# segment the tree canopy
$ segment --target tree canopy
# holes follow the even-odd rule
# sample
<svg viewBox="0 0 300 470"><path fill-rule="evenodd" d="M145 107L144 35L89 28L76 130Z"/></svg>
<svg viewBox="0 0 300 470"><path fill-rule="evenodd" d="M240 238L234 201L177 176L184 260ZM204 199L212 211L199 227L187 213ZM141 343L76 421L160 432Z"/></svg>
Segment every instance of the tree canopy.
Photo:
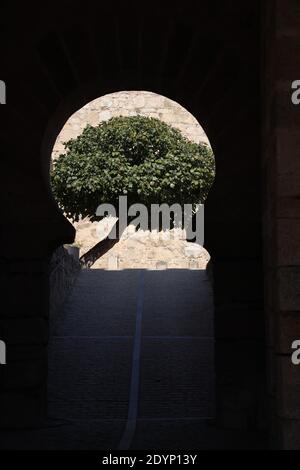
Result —
<svg viewBox="0 0 300 470"><path fill-rule="evenodd" d="M128 196L128 205L135 203L142 203L149 207L152 203L159 204L191 204L196 205L204 202L214 179L215 171L215 163L212 151L207 145L194 143L185 138L180 131L155 118L139 116L115 117L94 127L88 125L78 137L65 143L66 153L59 156L55 162L51 176L53 193L60 206L69 218L76 220L87 216L94 220L97 207L103 203L113 204L117 209L119 196L124 195Z"/></svg>

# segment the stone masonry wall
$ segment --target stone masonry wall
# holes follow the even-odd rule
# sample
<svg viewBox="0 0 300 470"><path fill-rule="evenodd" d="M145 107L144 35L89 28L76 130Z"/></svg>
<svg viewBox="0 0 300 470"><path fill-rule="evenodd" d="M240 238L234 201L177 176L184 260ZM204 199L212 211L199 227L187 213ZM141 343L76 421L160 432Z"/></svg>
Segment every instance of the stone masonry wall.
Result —
<svg viewBox="0 0 300 470"><path fill-rule="evenodd" d="M273 432L272 447L288 450L300 450L300 367L293 364L291 359L292 343L300 338L300 167L300 106L292 104L292 81L299 79L300 32L299 28L300 16L300 3L296 0L279 0L275 2L268 0L266 4L266 23L265 52L266 60L263 79L265 85L263 115L263 185L264 203L263 210L265 274L265 303L267 336L268 390L270 406L270 422Z"/></svg>
<svg viewBox="0 0 300 470"><path fill-rule="evenodd" d="M64 302L80 270L80 264L73 256L69 255L67 251L63 247L59 247L53 254L50 265L50 299L49 303L50 307L50 312L51 324L55 321L55 317L59 314L60 309Z"/></svg>

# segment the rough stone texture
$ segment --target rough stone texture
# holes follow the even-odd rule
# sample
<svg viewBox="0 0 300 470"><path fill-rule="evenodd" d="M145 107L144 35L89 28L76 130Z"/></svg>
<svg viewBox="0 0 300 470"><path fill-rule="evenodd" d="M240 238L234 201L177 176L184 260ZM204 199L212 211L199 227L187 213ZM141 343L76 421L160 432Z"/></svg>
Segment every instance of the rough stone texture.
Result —
<svg viewBox="0 0 300 470"><path fill-rule="evenodd" d="M135 230L135 226L130 224L123 234L120 241L108 252L96 261L92 267L93 269L98 268L113 270L134 268L159 269L175 268L194 269L204 269L209 259L209 254L203 247L195 243L186 242L186 234L184 230L175 229L162 232L152 231ZM112 226L111 219L105 219L98 223L83 222L77 224L77 233L76 240L80 247L81 255L83 254L108 234Z"/></svg>

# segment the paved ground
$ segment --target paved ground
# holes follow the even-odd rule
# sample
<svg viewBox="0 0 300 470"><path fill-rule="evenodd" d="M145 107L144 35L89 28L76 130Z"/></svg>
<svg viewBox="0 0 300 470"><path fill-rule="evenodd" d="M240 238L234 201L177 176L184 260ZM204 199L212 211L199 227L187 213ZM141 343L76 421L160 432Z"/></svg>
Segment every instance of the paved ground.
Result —
<svg viewBox="0 0 300 470"><path fill-rule="evenodd" d="M82 273L65 308L56 324L50 346L49 415L56 420L67 420L70 426L76 426L77 430L65 437L67 447L122 448L156 448L168 446L181 448L190 447L190 437L214 415L213 328L213 316L211 290L204 271L173 270L163 271L143 271L139 270L113 271L89 270ZM75 444L73 433L77 436Z"/></svg>
<svg viewBox="0 0 300 470"><path fill-rule="evenodd" d="M1 445L13 448L72 449L205 449L251 447L248 436L242 436L238 433L217 432L214 425L215 403L214 393L213 320L212 291L205 271L193 270L144 271L140 270L113 271L87 270L81 273L65 306L52 328L49 358L49 419L44 428L34 431L6 433Z"/></svg>

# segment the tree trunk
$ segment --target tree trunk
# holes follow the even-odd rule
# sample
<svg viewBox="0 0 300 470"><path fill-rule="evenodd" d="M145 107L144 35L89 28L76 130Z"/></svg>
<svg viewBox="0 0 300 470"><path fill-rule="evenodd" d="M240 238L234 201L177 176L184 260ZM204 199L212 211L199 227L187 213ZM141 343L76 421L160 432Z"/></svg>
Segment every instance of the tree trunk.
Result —
<svg viewBox="0 0 300 470"><path fill-rule="evenodd" d="M126 227L124 227L120 234L120 227L119 220L117 220L116 225L112 227L110 234L106 238L95 245L83 255L80 258L80 263L83 268L90 268L97 260L111 249L119 240ZM113 230L116 230L116 236L114 239L110 239L109 236Z"/></svg>

